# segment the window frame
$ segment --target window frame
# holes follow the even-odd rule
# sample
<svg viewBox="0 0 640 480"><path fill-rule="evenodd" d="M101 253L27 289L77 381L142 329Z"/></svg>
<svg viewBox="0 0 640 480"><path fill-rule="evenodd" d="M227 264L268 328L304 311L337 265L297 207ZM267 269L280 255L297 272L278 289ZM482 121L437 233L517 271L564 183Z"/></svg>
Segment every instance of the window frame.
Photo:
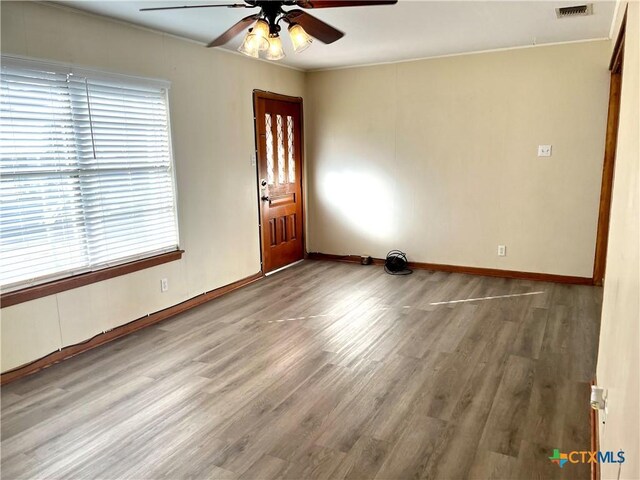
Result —
<svg viewBox="0 0 640 480"><path fill-rule="evenodd" d="M169 92L171 83L165 80L109 72L102 70L78 66L68 63L44 60L29 57L1 54L0 59L2 65L35 69L49 70L57 73L77 75L99 80L107 80L119 82L125 85L152 86L164 89L165 102L167 114L167 125L171 183L174 197L173 212L176 230L176 249L161 253L157 251L128 257L94 268L90 266L77 273L63 272L42 277L38 280L33 280L30 285L27 281L24 286L9 287L7 292L3 287L0 296L0 308L3 308L105 280L162 264L181 259L184 252L180 247L180 229L178 211L178 203L179 199L176 176L176 167L173 149Z"/></svg>

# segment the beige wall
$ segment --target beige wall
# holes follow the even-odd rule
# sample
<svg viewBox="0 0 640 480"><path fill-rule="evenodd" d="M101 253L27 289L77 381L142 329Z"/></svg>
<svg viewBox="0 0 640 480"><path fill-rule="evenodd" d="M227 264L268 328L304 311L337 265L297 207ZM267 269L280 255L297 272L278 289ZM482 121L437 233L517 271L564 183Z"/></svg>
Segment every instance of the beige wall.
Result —
<svg viewBox="0 0 640 480"><path fill-rule="evenodd" d="M85 340L101 332L260 271L255 167L251 166L250 157L254 143L252 117L252 90L256 88L303 97L305 75L301 72L203 47L197 44L101 18L42 4L2 1L1 53L59 61L121 73L166 79L172 82L170 100L172 135L177 180L181 247L187 252L182 260L12 307L2 309L1 327L2 343L1 367L4 371L38 358L62 347ZM160 294L160 278L168 278L170 290Z"/></svg>
<svg viewBox="0 0 640 480"><path fill-rule="evenodd" d="M402 249L414 261L591 277L593 264L605 131L608 88L607 64L611 42L596 41L311 73L307 81L307 149L309 166L309 251L337 254L366 254L383 258L391 248ZM553 155L549 158L537 158L538 144L553 144ZM497 245L507 245L507 257L497 257Z"/></svg>
<svg viewBox="0 0 640 480"><path fill-rule="evenodd" d="M639 143L640 129L640 74L640 3L629 2L626 32L620 115L607 260L597 372L598 384L608 390L608 411L606 418L601 414L600 435L601 449L614 451L625 450L626 461L622 466L606 464L602 466L602 478L611 479L619 478L630 479L640 479L640 394L640 328L640 229L640 147ZM619 13L624 13L625 6L623 1Z"/></svg>

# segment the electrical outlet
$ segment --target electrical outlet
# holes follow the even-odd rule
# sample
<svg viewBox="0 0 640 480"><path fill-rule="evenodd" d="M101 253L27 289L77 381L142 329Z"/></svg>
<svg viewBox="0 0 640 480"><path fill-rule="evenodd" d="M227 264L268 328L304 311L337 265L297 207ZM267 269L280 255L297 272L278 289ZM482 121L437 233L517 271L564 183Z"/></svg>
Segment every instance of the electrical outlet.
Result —
<svg viewBox="0 0 640 480"><path fill-rule="evenodd" d="M163 278L162 280L161 278L161 292L165 292L169 290L168 280L167 278Z"/></svg>
<svg viewBox="0 0 640 480"><path fill-rule="evenodd" d="M537 156L540 157L550 157L552 153L552 145L538 145L538 152Z"/></svg>
<svg viewBox="0 0 640 480"><path fill-rule="evenodd" d="M498 245L498 256L506 256L506 246L504 245Z"/></svg>

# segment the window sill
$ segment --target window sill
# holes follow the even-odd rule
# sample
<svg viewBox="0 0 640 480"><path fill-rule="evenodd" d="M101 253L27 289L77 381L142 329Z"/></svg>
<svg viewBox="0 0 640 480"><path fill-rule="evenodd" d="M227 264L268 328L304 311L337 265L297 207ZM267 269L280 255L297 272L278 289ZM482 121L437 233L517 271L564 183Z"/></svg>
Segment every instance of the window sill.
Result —
<svg viewBox="0 0 640 480"><path fill-rule="evenodd" d="M106 268L99 270L57 280L50 282L2 294L0 298L0 307L4 308L65 291L134 272L180 259L185 251L181 250L177 250L172 252L162 254L116 266Z"/></svg>

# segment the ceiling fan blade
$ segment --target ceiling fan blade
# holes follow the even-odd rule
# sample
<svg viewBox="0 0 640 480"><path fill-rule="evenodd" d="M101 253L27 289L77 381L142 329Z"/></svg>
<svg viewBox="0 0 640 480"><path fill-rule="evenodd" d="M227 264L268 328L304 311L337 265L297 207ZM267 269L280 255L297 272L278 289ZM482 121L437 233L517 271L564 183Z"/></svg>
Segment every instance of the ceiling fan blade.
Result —
<svg viewBox="0 0 640 480"><path fill-rule="evenodd" d="M398 0L297 0L297 5L303 8L311 9L316 8L334 8L341 7L364 6L391 5L396 4Z"/></svg>
<svg viewBox="0 0 640 480"><path fill-rule="evenodd" d="M225 44L233 38L240 33L246 28L257 20L260 16L259 14L255 14L246 17L242 19L235 24L221 35L212 41L207 45L208 48L220 46Z"/></svg>
<svg viewBox="0 0 640 480"><path fill-rule="evenodd" d="M253 5L239 4L212 4L208 5L188 5L168 7L162 7L142 8L138 11L149 11L172 10L181 9L204 8L220 7L233 8L253 8L257 7Z"/></svg>
<svg viewBox="0 0 640 480"><path fill-rule="evenodd" d="M332 43L338 40L344 36L344 33L328 24L309 14L299 9L295 9L288 12L284 17L287 22L299 24L311 36L326 44Z"/></svg>

